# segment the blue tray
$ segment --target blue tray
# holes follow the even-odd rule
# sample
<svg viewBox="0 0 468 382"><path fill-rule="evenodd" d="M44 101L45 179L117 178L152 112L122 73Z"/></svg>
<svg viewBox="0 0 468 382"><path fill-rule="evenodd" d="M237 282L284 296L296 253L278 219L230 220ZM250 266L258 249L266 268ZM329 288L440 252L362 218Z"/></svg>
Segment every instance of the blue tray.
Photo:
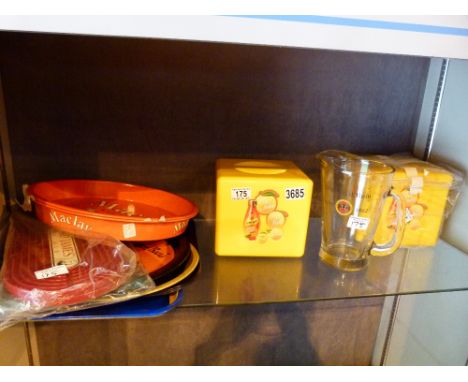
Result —
<svg viewBox="0 0 468 382"><path fill-rule="evenodd" d="M86 319L101 319L124 318L133 318L156 317L166 313L175 308L183 300L183 291L179 290L176 299L170 304L170 295L149 296L145 296L128 301L79 311L73 311L65 313L57 314L34 320L37 321L54 321Z"/></svg>

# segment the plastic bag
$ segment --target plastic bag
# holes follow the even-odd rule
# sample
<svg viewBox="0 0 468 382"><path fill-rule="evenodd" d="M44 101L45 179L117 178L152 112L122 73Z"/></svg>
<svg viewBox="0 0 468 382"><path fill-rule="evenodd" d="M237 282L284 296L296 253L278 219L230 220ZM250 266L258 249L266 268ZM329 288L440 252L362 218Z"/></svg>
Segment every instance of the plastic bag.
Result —
<svg viewBox="0 0 468 382"><path fill-rule="evenodd" d="M139 264L137 255L122 243L110 237L98 234L65 233L48 226L22 213L17 212L12 215L4 252L4 259L0 277L0 330L16 322L68 311L84 309L123 301L137 297L155 286L153 281Z"/></svg>
<svg viewBox="0 0 468 382"><path fill-rule="evenodd" d="M420 160L405 154L397 154L389 157L383 156L374 157L393 166L396 170L393 178L392 185L394 192L401 196L405 204L406 216L406 223L401 247L423 247L436 245L439 236L443 227L443 223L453 210L463 185L463 174L459 171L446 165L436 165L432 163ZM391 237L395 219L395 210L392 202L387 199L374 240L378 243L386 242Z"/></svg>

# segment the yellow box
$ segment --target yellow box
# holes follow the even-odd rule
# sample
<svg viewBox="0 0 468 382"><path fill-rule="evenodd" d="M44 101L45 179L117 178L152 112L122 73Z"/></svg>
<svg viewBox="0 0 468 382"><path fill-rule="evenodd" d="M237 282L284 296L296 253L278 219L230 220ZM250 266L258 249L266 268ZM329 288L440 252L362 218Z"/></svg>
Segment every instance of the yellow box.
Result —
<svg viewBox="0 0 468 382"><path fill-rule="evenodd" d="M444 219L449 192L454 186L454 174L436 165L413 158L397 158L390 157L383 159L396 168L392 184L394 192L401 196L406 206L406 222L401 247L413 247L432 246L436 245ZM387 199L374 239L376 242L381 244L391 239L396 219L394 204Z"/></svg>
<svg viewBox="0 0 468 382"><path fill-rule="evenodd" d="M215 250L217 255L228 256L300 257L304 254L308 225L313 185L312 181L298 168L290 161L278 161L231 159L219 159L216 164L217 191L216 196L216 217Z"/></svg>

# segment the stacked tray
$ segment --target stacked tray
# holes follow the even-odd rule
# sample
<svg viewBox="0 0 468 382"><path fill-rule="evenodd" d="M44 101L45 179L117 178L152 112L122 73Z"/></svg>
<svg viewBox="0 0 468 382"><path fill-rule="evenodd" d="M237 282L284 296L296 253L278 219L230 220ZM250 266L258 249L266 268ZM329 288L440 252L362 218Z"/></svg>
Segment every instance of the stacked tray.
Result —
<svg viewBox="0 0 468 382"><path fill-rule="evenodd" d="M125 242L131 249L137 253L144 268L157 283L163 283L176 276L184 270L184 266L193 255L189 241L184 234L190 219L198 214L198 209L192 202L180 196L162 190L123 183L94 180L56 180L31 184L25 188L25 198L32 201L37 218L47 224L64 231L75 233L99 232Z"/></svg>
<svg viewBox="0 0 468 382"><path fill-rule="evenodd" d="M189 222L198 212L197 207L187 199L165 191L116 182L79 180L58 180L47 182L40 182L25 187L25 205L30 204L37 218L55 229L38 231L22 230L21 224L12 224L7 242L6 260L3 269L3 282L6 290L15 298L42 308L78 304L92 299L95 304L109 304L108 293L126 284L134 273L138 262L125 262L125 258L113 256L116 248L103 244L91 245L86 239L104 234L121 241L137 255L143 268L155 282L155 286L118 298L119 302L150 295L158 295L156 301L146 298L145 304L157 301L160 305L167 296L176 296L177 304L182 297L179 285L195 272L199 263L198 251L191 245L185 232ZM52 253L54 245L51 241L51 234L60 236L62 232L65 243L72 236L72 242L65 244L73 247L79 259L73 264L59 264L66 272L54 274L48 274L57 271L57 260ZM62 317L84 317L92 313L91 309L84 309L82 314L71 312ZM111 310L113 315L119 316L117 311L123 303L117 303ZM173 299L167 302L167 306L175 306ZM95 269L103 269L106 271L93 274ZM143 309L143 304L126 305L138 307ZM46 274L43 278L38 271Z"/></svg>

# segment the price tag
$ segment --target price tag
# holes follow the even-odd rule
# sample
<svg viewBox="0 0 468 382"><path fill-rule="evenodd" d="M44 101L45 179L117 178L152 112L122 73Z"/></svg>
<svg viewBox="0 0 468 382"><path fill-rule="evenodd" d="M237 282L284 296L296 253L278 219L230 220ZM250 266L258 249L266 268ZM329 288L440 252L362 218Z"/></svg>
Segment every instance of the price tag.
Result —
<svg viewBox="0 0 468 382"><path fill-rule="evenodd" d="M37 271L34 272L36 279L45 279L53 277L58 275L67 274L69 273L68 268L64 265L60 265L56 266Z"/></svg>
<svg viewBox="0 0 468 382"><path fill-rule="evenodd" d="M124 238L131 238L136 236L136 227L134 223L131 223L127 224L123 224L122 228L123 230L123 234Z"/></svg>
<svg viewBox="0 0 468 382"><path fill-rule="evenodd" d="M234 200L246 200L251 199L251 188L232 188L231 191L231 199Z"/></svg>
<svg viewBox="0 0 468 382"><path fill-rule="evenodd" d="M369 219L364 217L352 216L350 216L348 220L347 225L348 228L352 228L360 230L366 230L368 227L369 223Z"/></svg>
<svg viewBox="0 0 468 382"><path fill-rule="evenodd" d="M286 188L285 191L285 196L287 200L300 200L305 198L305 189L303 188Z"/></svg>

